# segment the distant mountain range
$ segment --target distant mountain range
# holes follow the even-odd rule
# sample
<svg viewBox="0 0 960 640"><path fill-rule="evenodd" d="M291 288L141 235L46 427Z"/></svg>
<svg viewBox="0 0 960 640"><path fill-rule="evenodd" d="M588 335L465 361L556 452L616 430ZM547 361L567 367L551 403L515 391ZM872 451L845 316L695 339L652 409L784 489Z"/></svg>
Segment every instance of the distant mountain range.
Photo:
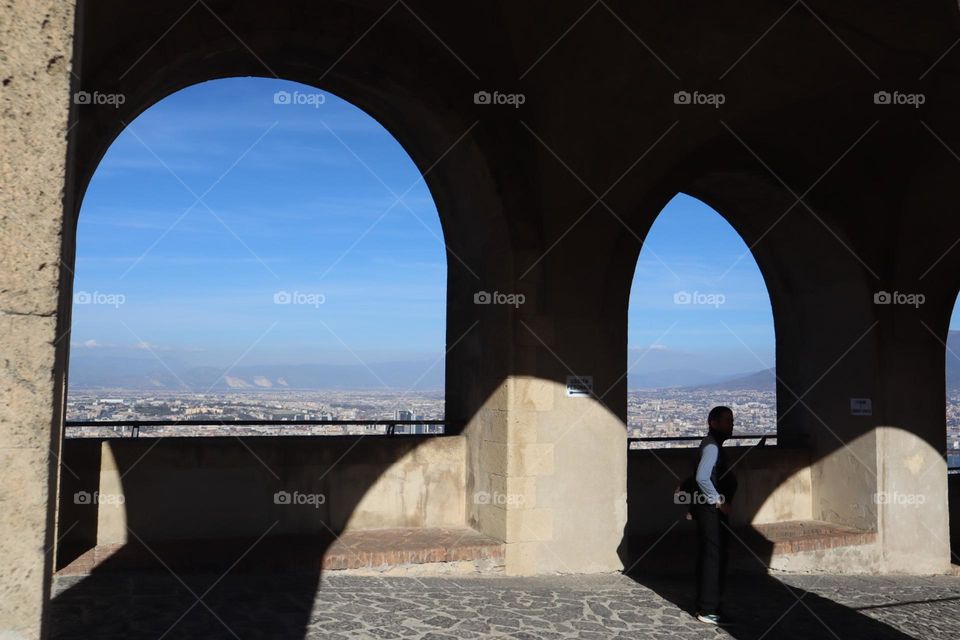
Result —
<svg viewBox="0 0 960 640"><path fill-rule="evenodd" d="M412 386L417 391L440 390L444 388L444 362L414 361L399 362L346 365L316 364L286 365L239 365L228 370L216 367L191 365L176 358L164 356L163 363L154 358L75 353L71 356L69 385L73 389L114 389L205 392L209 391L272 389L307 390L371 390L389 388L405 392ZM683 388L773 389L773 372L767 371L732 376L711 374L693 369L668 369L660 371L629 376L630 388Z"/></svg>
<svg viewBox="0 0 960 640"><path fill-rule="evenodd" d="M776 386L776 374L774 369L766 369L749 374L732 377L712 384L702 385L695 387L699 389L746 390L753 390L774 391Z"/></svg>
<svg viewBox="0 0 960 640"><path fill-rule="evenodd" d="M719 377L695 370L674 370L645 374L641 376L630 376L630 388L660 388L679 387L695 389L750 390L776 390L776 376L774 368L751 373L732 376ZM960 330L948 332L946 360L946 388L951 391L960 391Z"/></svg>
<svg viewBox="0 0 960 640"><path fill-rule="evenodd" d="M153 359L81 354L73 355L70 365L70 387L76 389L108 388L138 390L180 390L196 392L233 390L278 389L305 390L335 390L391 389L401 392L409 390L442 390L444 386L444 362L420 361L378 363L347 365L314 364L292 365L239 365L228 370L215 367L193 366L174 359L165 358L163 363Z"/></svg>
<svg viewBox="0 0 960 640"><path fill-rule="evenodd" d="M706 385L723 381L729 378L729 375L720 375L707 373L696 369L665 369L642 373L630 373L628 377L628 384L630 389L641 389L687 387Z"/></svg>
<svg viewBox="0 0 960 640"><path fill-rule="evenodd" d="M100 355L74 352L70 365L70 387L77 389L111 388L137 390L188 390L196 392L250 389L333 390L392 389L403 392L411 388L418 391L444 389L444 362L406 361L370 364L369 368L361 364L242 365L228 369L190 365L175 358L164 358L164 364L155 359ZM776 381L774 369L736 374L717 375L691 367L670 368L667 360L657 361L658 354L652 352L645 363L657 369L628 375L629 389L680 388L742 390L774 390ZM960 356L960 335L960 331L949 331L946 364L947 389L960 391Z"/></svg>
<svg viewBox="0 0 960 640"><path fill-rule="evenodd" d="M695 390L708 390L712 389L733 390L753 390L774 391L776 379L773 368L755 372L730 375L723 375L711 374L697 370L670 370L639 375L630 375L629 380L629 389L634 390L638 389L681 388Z"/></svg>

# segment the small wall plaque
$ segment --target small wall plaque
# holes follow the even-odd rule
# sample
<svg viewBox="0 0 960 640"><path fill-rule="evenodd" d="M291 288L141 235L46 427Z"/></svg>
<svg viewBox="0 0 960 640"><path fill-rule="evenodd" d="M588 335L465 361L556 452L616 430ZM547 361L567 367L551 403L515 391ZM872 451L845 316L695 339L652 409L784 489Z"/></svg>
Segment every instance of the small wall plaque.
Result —
<svg viewBox="0 0 960 640"><path fill-rule="evenodd" d="M850 409L851 415L858 416L872 416L872 399L868 398L850 398Z"/></svg>
<svg viewBox="0 0 960 640"><path fill-rule="evenodd" d="M594 385L592 376L567 376L566 389L566 395L569 397L589 397L593 395Z"/></svg>

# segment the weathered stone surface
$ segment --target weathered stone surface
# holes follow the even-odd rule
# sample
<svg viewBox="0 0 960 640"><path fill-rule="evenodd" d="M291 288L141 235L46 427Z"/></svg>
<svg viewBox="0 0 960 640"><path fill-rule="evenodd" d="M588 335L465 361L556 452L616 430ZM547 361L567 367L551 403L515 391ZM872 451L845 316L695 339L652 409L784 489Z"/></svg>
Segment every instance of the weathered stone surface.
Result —
<svg viewBox="0 0 960 640"><path fill-rule="evenodd" d="M553 640L564 638L746 638L767 637L805 640L814 637L890 639L953 639L960 617L955 601L960 595L960 577L890 578L830 576L733 577L728 587L725 609L736 625L727 631L705 626L690 614L693 585L687 580L658 581L643 585L621 575L520 578L364 578L324 575L318 588L316 578L284 576L228 576L197 604L185 586L170 574L149 574L127 577L106 574L85 579L57 578L53 603L53 638L97 637L104 640L125 639L139 634L179 638L202 637L281 638L473 638L502 637ZM219 576L187 576L184 582L200 596Z"/></svg>
<svg viewBox="0 0 960 640"><path fill-rule="evenodd" d="M441 215L448 252L448 308L447 417L465 424L464 507L466 523L508 538L537 509L537 539L507 545L508 572L607 571L621 564L616 552L626 518L626 321L637 254L660 209L678 191L698 197L718 210L751 247L770 293L776 327L780 402L779 441L809 452L810 517L877 533L883 550L869 557L876 571L947 568L946 538L948 534L941 455L944 430L943 348L960 268L958 198L958 4L811 0L793 5L747 0L734 12L719 2L679 10L673 1L581 3L462 3L337 0L289 6L285 3L97 0L83 3L73 59L73 3L68 0L7 0L0 15L0 311L10 318L0 342L5 399L0 448L12 451L2 483L48 503L45 514L18 512L0 562L5 573L2 623L34 636L45 570L40 547L51 540L55 475L50 473L50 443L56 444L67 351L53 352L69 313L70 276L55 265L74 254L73 210L107 145L137 113L179 88L216 77L261 75L317 84L357 104L393 131L424 173ZM124 95L123 108L80 105L69 157L66 148L71 60L81 89ZM490 508L470 499L493 488L494 480L509 489L513 479L536 483L536 505L522 509ZM920 529L903 525L906 508L878 509L873 496L899 488L928 498L916 513ZM517 307L473 304L476 291L523 292L530 300ZM882 290L923 293L927 302L919 308L873 303ZM924 92L924 108L878 103L877 91ZM592 375L595 398L570 398L563 390L569 375ZM523 92L522 108L476 102L477 91ZM677 99L697 91L724 95L722 108ZM873 397L874 416L850 415L848 399ZM510 625L491 615L488 628L508 633ZM567 623L559 633L593 633Z"/></svg>
<svg viewBox="0 0 960 640"><path fill-rule="evenodd" d="M2 62L0 100L0 186L0 277L0 311L7 313L52 316L57 310L60 246L63 223L63 199L65 184L66 143L73 33L73 2L54 0L14 0L6 3L0 21L0 58Z"/></svg>
<svg viewBox="0 0 960 640"><path fill-rule="evenodd" d="M0 221L0 459L0 509L0 636L38 638L52 565L56 432L59 405L55 383L55 350L60 277L61 240L64 226L63 200L65 187L70 80L73 33L73 2L57 0L9 0L0 11Z"/></svg>

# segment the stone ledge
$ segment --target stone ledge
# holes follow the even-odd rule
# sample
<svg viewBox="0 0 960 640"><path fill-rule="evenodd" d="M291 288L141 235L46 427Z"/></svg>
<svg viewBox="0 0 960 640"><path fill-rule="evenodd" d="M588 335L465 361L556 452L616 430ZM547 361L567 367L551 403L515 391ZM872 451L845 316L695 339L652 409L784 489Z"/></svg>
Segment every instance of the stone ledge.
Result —
<svg viewBox="0 0 960 640"><path fill-rule="evenodd" d="M322 569L329 570L367 568L429 563L486 560L498 560L501 564L504 556L503 546L501 542L470 529L393 529L358 531L346 533L333 543L323 558Z"/></svg>
<svg viewBox="0 0 960 640"><path fill-rule="evenodd" d="M782 555L851 546L872 544L877 542L877 532L860 530L816 520L761 524L755 525L754 529L768 541L772 543L772 555Z"/></svg>
<svg viewBox="0 0 960 640"><path fill-rule="evenodd" d="M766 571L777 559L797 554L848 547L865 547L878 541L876 531L864 531L816 520L803 520L742 526L735 526L729 544L731 566L750 571L755 570ZM621 554L626 566L641 572L668 573L690 570L697 554L697 539L693 522L683 521L666 534L652 534L628 537Z"/></svg>
<svg viewBox="0 0 960 640"><path fill-rule="evenodd" d="M364 569L383 570L398 567L444 563L475 563L478 567L494 570L503 565L504 543L467 528L431 528L427 529L390 529L350 531L335 539L331 536L278 536L266 538L254 546L256 539L238 538L215 540L183 540L148 543L149 548L137 543L122 545L102 545L77 554L75 559L57 571L58 575L87 575L95 572L160 569L165 565L176 571L224 570L243 556L234 571L252 571L286 569L325 571Z"/></svg>

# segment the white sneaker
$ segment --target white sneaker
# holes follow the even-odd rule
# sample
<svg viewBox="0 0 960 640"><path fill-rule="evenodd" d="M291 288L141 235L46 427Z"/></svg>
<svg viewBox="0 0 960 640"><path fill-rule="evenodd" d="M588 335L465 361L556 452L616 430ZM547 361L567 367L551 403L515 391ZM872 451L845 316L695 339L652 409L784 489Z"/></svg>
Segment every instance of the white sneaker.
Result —
<svg viewBox="0 0 960 640"><path fill-rule="evenodd" d="M715 614L697 614L697 619L702 622L713 625L719 626L721 623L719 616Z"/></svg>

